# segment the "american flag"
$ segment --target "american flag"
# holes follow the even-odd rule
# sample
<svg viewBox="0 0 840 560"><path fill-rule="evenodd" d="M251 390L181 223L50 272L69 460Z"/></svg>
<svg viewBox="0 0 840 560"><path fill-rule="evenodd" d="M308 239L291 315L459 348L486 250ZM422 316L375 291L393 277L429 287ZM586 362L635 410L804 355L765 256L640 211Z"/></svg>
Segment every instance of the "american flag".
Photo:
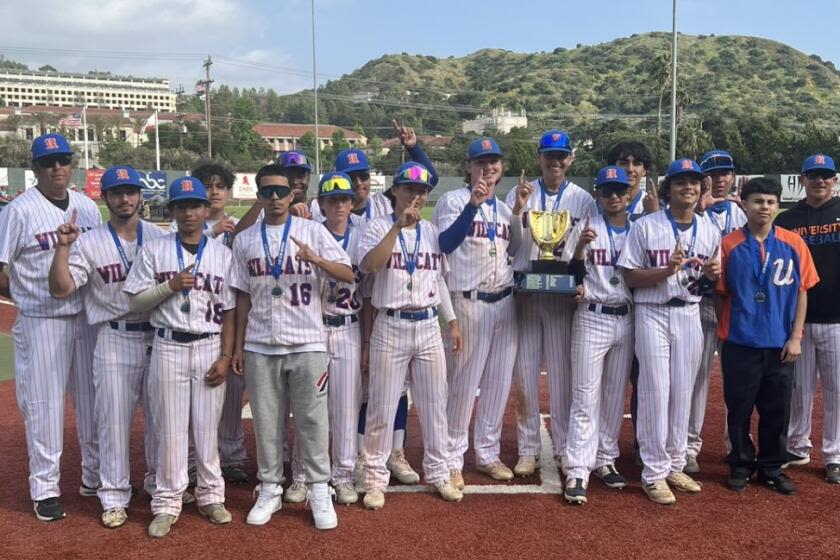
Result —
<svg viewBox="0 0 840 560"><path fill-rule="evenodd" d="M74 126L81 127L83 123L82 124L81 112L72 114L62 118L57 122L60 127L72 127Z"/></svg>

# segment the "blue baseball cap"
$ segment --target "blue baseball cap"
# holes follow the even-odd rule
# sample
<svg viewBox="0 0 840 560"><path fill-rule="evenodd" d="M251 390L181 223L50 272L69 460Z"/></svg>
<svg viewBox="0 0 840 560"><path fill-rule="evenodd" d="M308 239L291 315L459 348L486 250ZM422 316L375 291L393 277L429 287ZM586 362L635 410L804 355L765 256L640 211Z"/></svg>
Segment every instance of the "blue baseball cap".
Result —
<svg viewBox="0 0 840 560"><path fill-rule="evenodd" d="M503 154L496 140L490 137L482 137L472 141L469 145L467 155L467 160L471 161L478 158L486 156L493 156L502 158Z"/></svg>
<svg viewBox="0 0 840 560"><path fill-rule="evenodd" d="M674 161L669 165L666 177L670 179L674 177L686 174L694 175L700 178L703 178L703 173L699 164L694 160L690 158L682 158Z"/></svg>
<svg viewBox="0 0 840 560"><path fill-rule="evenodd" d="M703 173L707 174L713 171L719 170L726 171L735 171L735 164L732 156L729 152L722 150L713 150L706 153L701 157L700 166Z"/></svg>
<svg viewBox="0 0 840 560"><path fill-rule="evenodd" d="M126 185L143 189L138 172L130 166L112 166L105 171L101 177L101 193L116 187Z"/></svg>
<svg viewBox="0 0 840 560"><path fill-rule="evenodd" d="M185 200L196 200L205 202L209 202L204 184L195 177L182 177L173 181L169 188L169 193L168 204Z"/></svg>
<svg viewBox="0 0 840 560"><path fill-rule="evenodd" d="M321 198L333 196L349 196L355 198L355 192L350 178L347 174L340 172L329 172L324 174L319 182L318 197Z"/></svg>
<svg viewBox="0 0 840 560"><path fill-rule="evenodd" d="M430 190L435 187L431 182L432 176L428 169L424 166L416 162L410 161L398 166L393 179L393 185L400 185L413 184L424 185Z"/></svg>
<svg viewBox="0 0 840 560"><path fill-rule="evenodd" d="M365 171L371 171L365 154L362 150L355 148L348 148L338 153L334 164L335 170L347 174L354 172Z"/></svg>
<svg viewBox="0 0 840 560"><path fill-rule="evenodd" d="M834 160L830 156L822 154L816 154L808 157L804 162L802 168L802 175L811 171L822 170L830 171L836 173L836 169Z"/></svg>
<svg viewBox="0 0 840 560"><path fill-rule="evenodd" d="M599 188L608 185L615 185L629 188L629 181L626 172L623 168L616 166L608 166L601 169L598 173L595 180L595 188Z"/></svg>
<svg viewBox="0 0 840 560"><path fill-rule="evenodd" d="M311 166L306 155L298 151L289 151L278 156L277 161L280 166L286 168L300 168L311 172Z"/></svg>
<svg viewBox="0 0 840 560"><path fill-rule="evenodd" d="M572 153L571 139L567 132L557 129L551 129L543 134L540 140L538 151L539 153L554 152Z"/></svg>
<svg viewBox="0 0 840 560"><path fill-rule="evenodd" d="M61 134L51 133L42 135L34 139L31 146L31 157L32 161L45 157L55 155L73 155L74 153L65 137Z"/></svg>

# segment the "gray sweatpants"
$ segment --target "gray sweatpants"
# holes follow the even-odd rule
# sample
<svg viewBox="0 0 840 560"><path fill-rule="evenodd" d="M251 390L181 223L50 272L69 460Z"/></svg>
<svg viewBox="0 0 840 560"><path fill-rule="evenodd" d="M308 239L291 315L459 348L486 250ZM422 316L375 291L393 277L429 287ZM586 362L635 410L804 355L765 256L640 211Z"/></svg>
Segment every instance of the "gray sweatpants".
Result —
<svg viewBox="0 0 840 560"><path fill-rule="evenodd" d="M246 351L244 355L244 369L253 418L257 453L258 477L261 482L281 484L283 477L283 441L288 415L287 402L291 405L296 433L296 445L300 446L307 484L329 482L330 476L327 371L326 352L307 352L282 355L268 355Z"/></svg>

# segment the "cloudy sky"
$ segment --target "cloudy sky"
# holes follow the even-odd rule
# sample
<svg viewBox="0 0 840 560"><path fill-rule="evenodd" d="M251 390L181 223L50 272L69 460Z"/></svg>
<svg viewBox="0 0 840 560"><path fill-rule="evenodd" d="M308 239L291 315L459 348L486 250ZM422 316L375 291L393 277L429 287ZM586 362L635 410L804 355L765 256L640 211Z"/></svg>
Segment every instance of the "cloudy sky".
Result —
<svg viewBox="0 0 840 560"><path fill-rule="evenodd" d="M48 63L63 71L107 70L115 73L171 78L173 87L183 85L188 92L203 75L202 62L208 53L214 58L212 73L216 82L245 87L269 87L286 94L312 85L310 0L75 0L39 0L36 14L30 1L1 0L0 19L5 24L0 40L0 54L36 68ZM383 54L404 52L438 56L463 55L488 46L521 52L550 51L557 47L574 48L577 43L595 44L635 33L671 30L671 0L595 0L571 2L488 0L474 1L315 0L319 82L336 78ZM776 9L775 3L757 0L679 0L678 27L687 34L748 34L784 42L808 54L816 54L840 67L840 43L835 38L840 6L836 0L805 0Z"/></svg>

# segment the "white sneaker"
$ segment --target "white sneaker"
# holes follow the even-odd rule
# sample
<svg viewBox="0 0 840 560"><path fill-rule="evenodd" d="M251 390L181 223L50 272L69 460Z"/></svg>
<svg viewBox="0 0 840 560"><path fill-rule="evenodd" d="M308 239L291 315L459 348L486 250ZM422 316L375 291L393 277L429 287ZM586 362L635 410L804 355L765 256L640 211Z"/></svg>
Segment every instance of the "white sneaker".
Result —
<svg viewBox="0 0 840 560"><path fill-rule="evenodd" d="M285 501L291 503L301 503L306 500L307 492L306 486L304 482L295 481L286 489L284 497Z"/></svg>
<svg viewBox="0 0 840 560"><path fill-rule="evenodd" d="M315 527L320 530L326 530L336 528L338 524L337 517L333 504L334 490L326 483L315 483L307 493L307 497L312 513Z"/></svg>
<svg viewBox="0 0 840 560"><path fill-rule="evenodd" d="M282 508L282 485L271 483L261 483L255 487L254 493L257 497L257 501L250 511L245 522L251 525L265 525L271 518L272 514L278 511Z"/></svg>
<svg viewBox="0 0 840 560"><path fill-rule="evenodd" d="M390 455L386 463L387 468L397 480L404 484L417 484L420 480L420 476L413 469L407 460L403 449L394 449Z"/></svg>
<svg viewBox="0 0 840 560"><path fill-rule="evenodd" d="M335 485L336 501L341 504L346 505L353 504L358 501L358 493L354 487L354 485L348 482L346 482Z"/></svg>

